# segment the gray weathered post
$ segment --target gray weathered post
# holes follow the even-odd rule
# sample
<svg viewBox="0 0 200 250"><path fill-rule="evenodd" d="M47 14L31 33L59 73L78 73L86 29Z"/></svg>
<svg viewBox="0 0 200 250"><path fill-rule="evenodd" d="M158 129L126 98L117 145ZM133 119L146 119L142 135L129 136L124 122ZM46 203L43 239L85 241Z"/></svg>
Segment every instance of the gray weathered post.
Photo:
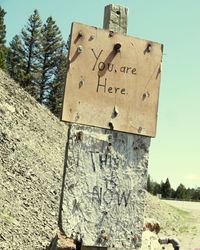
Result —
<svg viewBox="0 0 200 250"><path fill-rule="evenodd" d="M61 219L62 227L67 236L72 236L82 241L82 249L90 247L94 249L99 246L103 249L108 249L109 247L120 248L138 249L141 244L141 240L143 225L143 220L145 189L147 178L148 157L150 142L150 137L120 132L88 126L78 125L71 125L68 135L68 148L66 154L67 161L63 186L62 213ZM104 28L116 32L127 33L127 8L113 4L105 7Z"/></svg>

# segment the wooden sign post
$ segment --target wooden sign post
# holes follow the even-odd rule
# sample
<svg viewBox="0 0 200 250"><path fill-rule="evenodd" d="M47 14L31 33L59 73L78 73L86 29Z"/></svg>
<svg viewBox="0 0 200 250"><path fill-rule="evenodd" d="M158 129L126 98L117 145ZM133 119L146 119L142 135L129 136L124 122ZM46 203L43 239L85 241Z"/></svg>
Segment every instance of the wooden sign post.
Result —
<svg viewBox="0 0 200 250"><path fill-rule="evenodd" d="M125 248L140 249L143 226L144 198L147 179L148 156L150 143L150 138L144 135L155 135L157 108L157 99L159 87L160 71L160 63L162 51L162 46L155 43L123 36L116 32L127 34L127 9L117 5L110 5L105 7L104 27L101 31L95 28L75 23L72 27L70 54L70 65L66 89L63 111L63 120L69 120L80 124L76 125L70 125L68 135L68 141L66 153L66 163L63 181L63 195L61 201L60 225L67 235L79 239L82 243L82 249L98 247L105 248ZM100 107L98 87L104 84L98 81L110 79L110 86L106 86L106 92L101 90L100 99L102 103ZM139 56L131 61L126 48L131 48ZM111 67L111 61L114 66L113 72L108 72L111 68L104 71L106 65ZM108 54L103 61L97 61L103 53ZM131 102L133 98L134 109L131 105L127 108L127 99ZM129 59L127 66L123 66L125 62L124 57ZM128 132L134 132L134 134L115 131L115 129ZM149 110L149 117L145 109L150 107L154 110ZM107 48L102 52L98 49L102 46ZM111 45L106 44L107 39L112 40ZM89 59L84 59L84 50L87 54ZM138 81L142 86L136 86ZM118 78L119 73L123 78ZM87 67L90 73L86 73ZM130 81L126 83L126 77ZM132 86L134 93L130 91ZM114 93L116 88L118 93ZM133 110L135 114L129 112ZM94 126L80 125L85 124ZM135 117L134 121L131 116Z"/></svg>

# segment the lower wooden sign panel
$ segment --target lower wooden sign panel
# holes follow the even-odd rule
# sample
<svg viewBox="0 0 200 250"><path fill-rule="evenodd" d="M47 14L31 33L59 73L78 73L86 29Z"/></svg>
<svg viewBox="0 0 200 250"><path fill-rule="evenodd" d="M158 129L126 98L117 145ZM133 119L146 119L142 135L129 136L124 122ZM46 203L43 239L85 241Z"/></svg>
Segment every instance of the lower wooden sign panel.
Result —
<svg viewBox="0 0 200 250"><path fill-rule="evenodd" d="M148 152L151 138L142 136L113 131L109 131L105 134L106 129L95 128L78 125L73 125L70 132L67 160L67 164L64 188L64 195L62 207L62 221L63 229L68 237L73 237L83 241L83 245L88 246L101 246L129 249L136 249L141 244L141 240L143 228L144 202L145 190L147 178Z"/></svg>
<svg viewBox="0 0 200 250"><path fill-rule="evenodd" d="M62 120L82 124L111 129L150 136L155 136L156 128L160 80L162 53L163 47L161 44L116 33L77 23L73 23L72 27L69 57L69 67L64 96Z"/></svg>

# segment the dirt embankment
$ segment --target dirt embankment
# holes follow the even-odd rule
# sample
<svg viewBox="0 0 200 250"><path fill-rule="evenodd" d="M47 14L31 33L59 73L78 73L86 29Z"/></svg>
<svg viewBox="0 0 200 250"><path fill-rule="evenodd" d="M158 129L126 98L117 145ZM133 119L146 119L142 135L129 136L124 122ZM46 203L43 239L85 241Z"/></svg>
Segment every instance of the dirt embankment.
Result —
<svg viewBox="0 0 200 250"><path fill-rule="evenodd" d="M0 70L0 190L0 250L17 249L21 250L26 249L32 250L43 249L55 235L58 217L60 193L64 160L64 155L67 132L67 126L61 122L44 107L40 105L28 94L24 91L12 80L4 73Z"/></svg>
<svg viewBox="0 0 200 250"><path fill-rule="evenodd" d="M183 216L184 220L180 221L179 226L179 232L177 233L177 237L180 241L181 245L181 250L189 250L200 249L200 202L196 202L178 201L172 201L166 200L165 203L170 205L176 208L178 208L178 212L179 210Z"/></svg>
<svg viewBox="0 0 200 250"><path fill-rule="evenodd" d="M159 234L159 238L171 238L178 239L180 243L181 250L192 250L200 248L200 203L193 202L175 201L159 200L158 198L154 197L147 193L146 205L145 216L148 218L153 218L159 221L161 225L161 230ZM169 250L173 249L171 244L165 245L165 249Z"/></svg>

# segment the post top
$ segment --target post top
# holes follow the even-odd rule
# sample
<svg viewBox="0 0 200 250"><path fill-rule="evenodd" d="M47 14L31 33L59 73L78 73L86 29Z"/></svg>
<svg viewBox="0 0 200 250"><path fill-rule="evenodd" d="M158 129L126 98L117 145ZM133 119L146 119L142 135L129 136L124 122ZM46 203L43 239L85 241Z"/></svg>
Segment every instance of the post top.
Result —
<svg viewBox="0 0 200 250"><path fill-rule="evenodd" d="M115 32L120 32L124 34L127 34L128 20L128 8L125 7L120 5L115 4L112 4L105 6L104 13L104 20L103 27L104 29L108 29Z"/></svg>
<svg viewBox="0 0 200 250"><path fill-rule="evenodd" d="M117 7L120 8L118 7L123 8L124 8L128 10L129 9L125 6L124 6L117 4L109 4L105 6L105 8L109 6L113 8Z"/></svg>

